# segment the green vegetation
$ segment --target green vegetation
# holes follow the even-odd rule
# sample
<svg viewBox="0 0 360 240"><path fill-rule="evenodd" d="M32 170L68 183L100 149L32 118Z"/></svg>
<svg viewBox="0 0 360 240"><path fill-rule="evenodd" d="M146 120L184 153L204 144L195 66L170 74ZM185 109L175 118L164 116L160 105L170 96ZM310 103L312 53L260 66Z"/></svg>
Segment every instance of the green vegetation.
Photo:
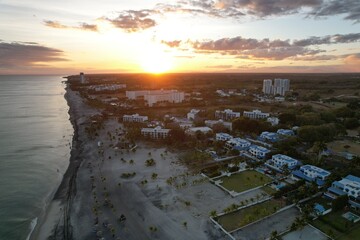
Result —
<svg viewBox="0 0 360 240"><path fill-rule="evenodd" d="M136 174L136 172L132 172L134 173L123 173L121 174L121 178L130 178L135 176Z"/></svg>
<svg viewBox="0 0 360 240"><path fill-rule="evenodd" d="M328 214L324 216L321 216L311 224L313 225L330 236L337 239L347 240L350 239L357 239L355 238L351 238L351 236L360 236L355 234L359 234L360 230L360 223L353 223L342 216L345 213L349 211L345 211L335 211Z"/></svg>
<svg viewBox="0 0 360 240"><path fill-rule="evenodd" d="M149 159L145 161L145 165L148 167L153 166L156 164L155 160L151 158L152 159Z"/></svg>
<svg viewBox="0 0 360 240"><path fill-rule="evenodd" d="M246 208L245 208L235 212L227 214L217 218L217 222L223 226L226 231L231 231L268 216L274 213L284 206L283 202L276 200L271 200Z"/></svg>
<svg viewBox="0 0 360 240"><path fill-rule="evenodd" d="M229 177L223 177L220 179L224 182L220 184L227 189L231 191L235 191L239 193L265 184L271 182L271 178L265 175L253 170L249 171L245 171L235 174L234 174Z"/></svg>

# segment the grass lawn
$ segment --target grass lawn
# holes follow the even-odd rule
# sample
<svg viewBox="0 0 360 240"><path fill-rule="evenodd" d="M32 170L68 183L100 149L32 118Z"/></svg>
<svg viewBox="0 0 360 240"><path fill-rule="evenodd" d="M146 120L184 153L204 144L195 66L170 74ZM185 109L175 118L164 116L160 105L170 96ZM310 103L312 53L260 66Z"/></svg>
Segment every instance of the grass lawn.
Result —
<svg viewBox="0 0 360 240"><path fill-rule="evenodd" d="M281 208L285 205L282 201L278 200L270 200L259 204L255 205L235 212L224 215L218 218L217 222L223 226L227 231L231 231L268 216L272 214Z"/></svg>
<svg viewBox="0 0 360 240"><path fill-rule="evenodd" d="M343 217L341 215L349 211L338 211L336 212L332 212L324 216L323 216L321 220L320 218L316 220L311 224L313 225L322 231L330 236L341 239L345 240L350 239L354 239L356 238L351 238L351 236L360 236L360 235L355 235L360 233L360 224L356 223L355 225Z"/></svg>
<svg viewBox="0 0 360 240"><path fill-rule="evenodd" d="M360 235L360 225L358 224L357 223L357 227L356 227L349 232L342 236L337 239L341 240L351 240L358 239Z"/></svg>
<svg viewBox="0 0 360 240"><path fill-rule="evenodd" d="M235 191L239 193L265 184L271 182L271 178L265 175L253 170L248 170L250 171L245 171L232 175L229 177L224 177L219 180L223 180L222 186L231 191Z"/></svg>
<svg viewBox="0 0 360 240"><path fill-rule="evenodd" d="M276 190L268 186L265 186L261 188L261 190L270 195L274 194L276 191Z"/></svg>

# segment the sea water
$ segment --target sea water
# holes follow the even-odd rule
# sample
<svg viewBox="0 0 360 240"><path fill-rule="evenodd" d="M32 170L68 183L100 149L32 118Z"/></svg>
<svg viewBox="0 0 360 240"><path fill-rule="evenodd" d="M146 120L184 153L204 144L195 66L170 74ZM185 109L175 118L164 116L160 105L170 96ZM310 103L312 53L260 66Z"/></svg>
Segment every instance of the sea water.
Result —
<svg viewBox="0 0 360 240"><path fill-rule="evenodd" d="M73 129L69 119L67 102L64 98L65 89L64 79L58 76L0 76L0 239L13 240L26 240L36 223L38 216L42 214L47 204L56 190L69 163L70 151Z"/></svg>

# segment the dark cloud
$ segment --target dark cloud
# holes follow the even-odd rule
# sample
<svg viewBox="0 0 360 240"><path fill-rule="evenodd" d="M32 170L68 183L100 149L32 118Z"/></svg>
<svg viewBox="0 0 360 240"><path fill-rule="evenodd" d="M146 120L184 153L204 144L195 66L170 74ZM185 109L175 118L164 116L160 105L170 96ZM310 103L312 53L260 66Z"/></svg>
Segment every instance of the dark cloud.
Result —
<svg viewBox="0 0 360 240"><path fill-rule="evenodd" d="M313 10L309 15L311 15L317 17L324 17L336 15L340 14L344 14L345 15L345 19L349 20L353 20L354 22L359 23L360 21L360 4L359 0L331 0L329 1L323 1L323 3L315 8Z"/></svg>
<svg viewBox="0 0 360 240"><path fill-rule="evenodd" d="M349 34L340 34L330 35L322 37L312 37L305 39L300 40L296 40L294 41L294 45L298 46L302 46L319 45L328 44L347 43L356 42L360 41L360 33L353 33Z"/></svg>
<svg viewBox="0 0 360 240"><path fill-rule="evenodd" d="M93 24L84 23L84 22L78 24L80 25L76 26L69 26L59 23L61 22L49 20L44 20L44 25L50 27L60 29L74 29L81 30L92 31L97 32L98 30L98 29L97 25Z"/></svg>
<svg viewBox="0 0 360 240"><path fill-rule="evenodd" d="M177 12L185 12L197 14L204 14L209 16L237 18L245 16L252 16L256 18L263 18L271 16L279 16L299 13L311 17L326 17L341 14L345 15L344 19L348 20L352 20L356 22L360 22L360 7L359 0L179 0L177 4L157 5L160 6L166 6L162 11Z"/></svg>
<svg viewBox="0 0 360 240"><path fill-rule="evenodd" d="M24 43L16 42L9 43L5 42L0 42L0 68L4 69L9 68L13 68L31 66L37 66L45 64L49 62L68 61L64 57L64 52L60 50L39 45L35 43L28 44Z"/></svg>
<svg viewBox="0 0 360 240"><path fill-rule="evenodd" d="M116 18L110 19L112 18L103 17L102 19L106 20L113 24L115 27L120 28L127 32L131 33L132 32L136 32L150 28L156 26L156 21L150 17L151 15L156 13L156 11L154 10L138 10L140 11L132 10L127 10L129 11L124 11L121 13Z"/></svg>
<svg viewBox="0 0 360 240"><path fill-rule="evenodd" d="M161 43L173 48L178 47L180 46L181 40L167 41L162 40Z"/></svg>

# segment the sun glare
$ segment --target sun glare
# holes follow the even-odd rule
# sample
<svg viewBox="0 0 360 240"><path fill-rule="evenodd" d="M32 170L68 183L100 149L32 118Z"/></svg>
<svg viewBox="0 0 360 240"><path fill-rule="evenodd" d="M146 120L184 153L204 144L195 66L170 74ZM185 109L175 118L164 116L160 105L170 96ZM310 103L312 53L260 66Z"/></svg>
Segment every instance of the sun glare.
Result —
<svg viewBox="0 0 360 240"><path fill-rule="evenodd" d="M140 64L143 71L148 73L159 74L169 71L173 66L172 62L172 58L161 49L155 49L157 48L150 50L145 54L144 54L140 60Z"/></svg>

